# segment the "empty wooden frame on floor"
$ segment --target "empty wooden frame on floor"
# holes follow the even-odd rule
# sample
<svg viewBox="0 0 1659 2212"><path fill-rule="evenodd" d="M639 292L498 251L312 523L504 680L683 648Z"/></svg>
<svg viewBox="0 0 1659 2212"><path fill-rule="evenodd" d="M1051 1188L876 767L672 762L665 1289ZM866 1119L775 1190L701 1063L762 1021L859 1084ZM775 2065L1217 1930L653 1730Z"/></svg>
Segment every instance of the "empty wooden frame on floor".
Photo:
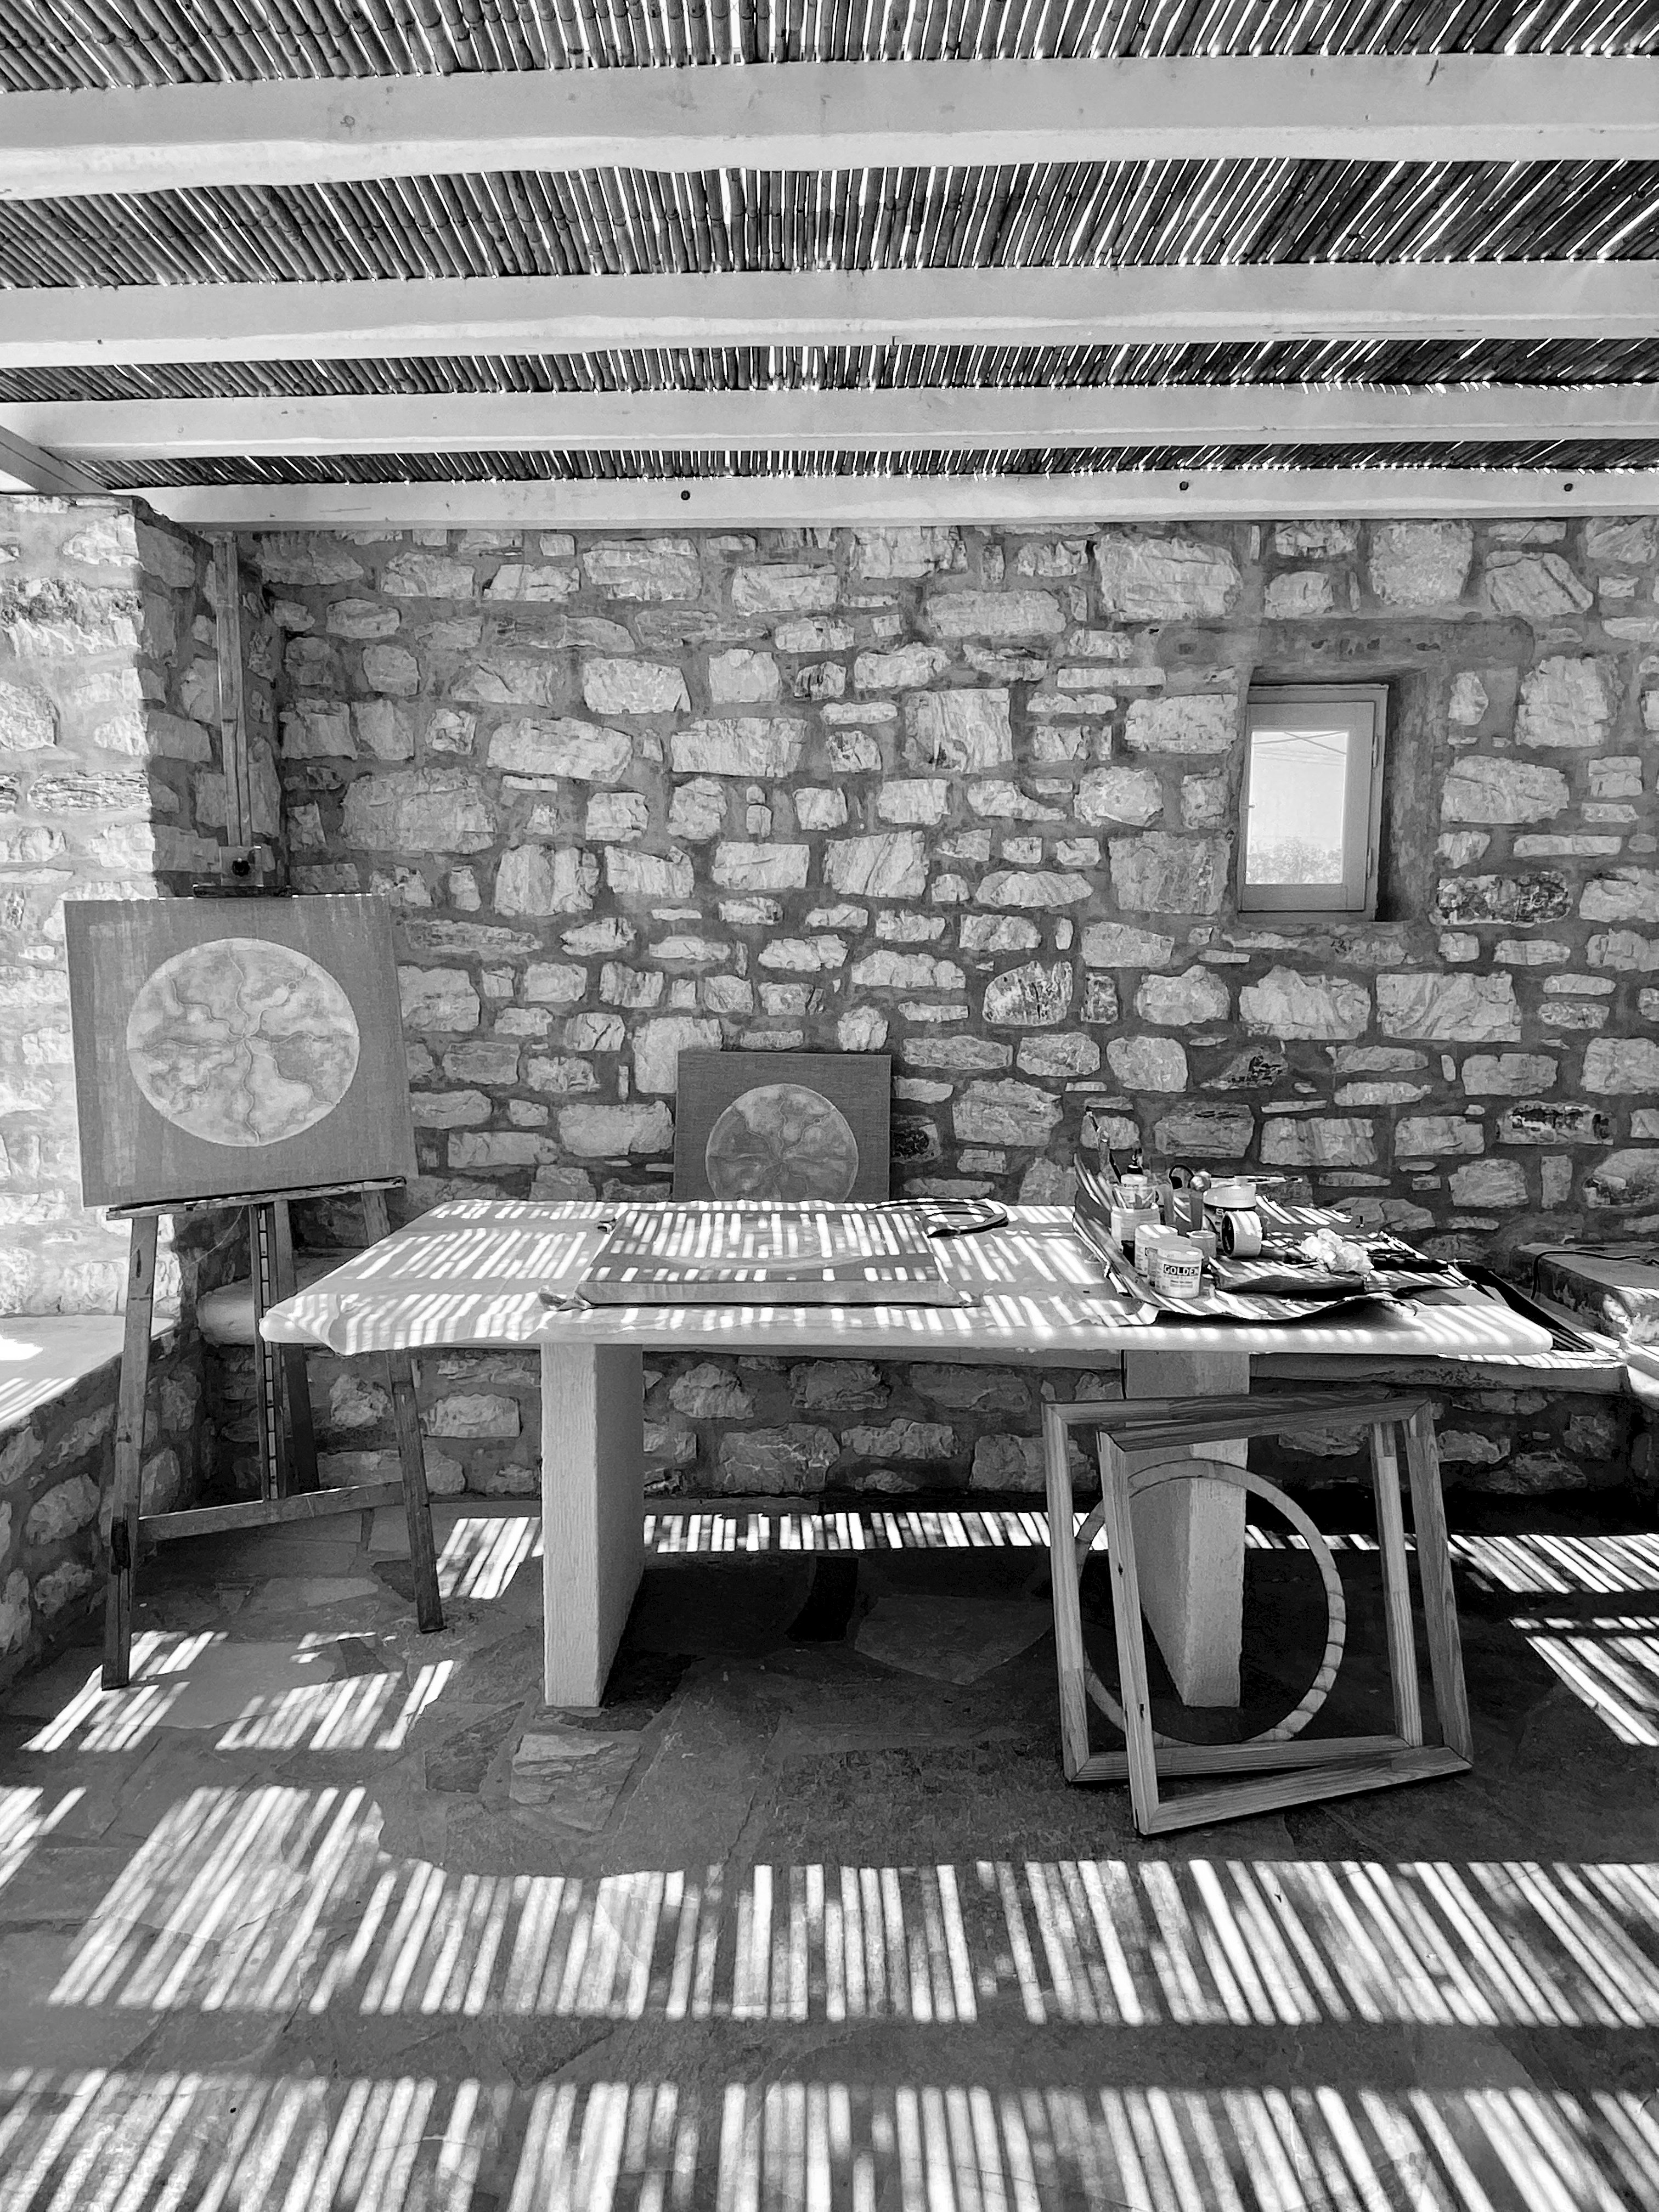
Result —
<svg viewBox="0 0 1659 2212"><path fill-rule="evenodd" d="M1219 1397L1201 1407L1177 1399L1057 1404L1044 1408L1044 1441L1064 1768L1073 1783L1128 1780L1137 1829L1147 1835L1468 1770L1474 1758L1431 1399L1334 1392L1274 1398ZM1327 1640L1311 1685L1290 1715L1242 1744L1182 1744L1153 1729L1133 1504L1175 1481L1218 1482L1266 1498L1287 1517L1312 1556L1325 1585ZM1187 1455L1194 1445L1271 1435L1331 1418L1370 1430L1395 1729L1392 1733L1304 1740L1300 1734L1322 1707L1336 1680L1346 1642L1346 1607L1340 1574L1322 1535L1304 1509L1262 1477L1214 1457ZM1115 1697L1092 1668L1083 1639L1079 1580L1098 1534L1108 1544L1121 1696ZM1442 1744L1425 1744L1395 1431L1404 1428L1426 1638ZM1096 1436L1102 1497L1076 1534L1067 1443L1079 1427ZM1162 1784L1171 1778L1257 1776L1174 1800L1163 1797ZM1121 1751L1091 1750L1089 1705L1093 1703L1123 1734Z"/></svg>

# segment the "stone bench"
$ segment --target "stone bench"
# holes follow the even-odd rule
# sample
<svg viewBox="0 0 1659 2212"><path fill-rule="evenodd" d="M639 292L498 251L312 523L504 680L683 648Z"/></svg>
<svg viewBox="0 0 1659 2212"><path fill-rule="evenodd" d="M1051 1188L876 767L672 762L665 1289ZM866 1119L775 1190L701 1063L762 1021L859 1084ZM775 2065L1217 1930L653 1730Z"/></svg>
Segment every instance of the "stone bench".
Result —
<svg viewBox="0 0 1659 2212"><path fill-rule="evenodd" d="M1562 1340L1553 1350L1530 1358L1451 1363L1387 1360L1338 1362L1286 1354L1258 1362L1257 1378L1271 1385L1347 1380L1394 1389L1430 1388L1449 1401L1441 1447L1449 1481L1459 1480L1466 1463L1483 1470L1483 1484L1499 1490L1540 1491L1621 1479L1626 1469L1638 1485L1650 1491L1659 1470L1659 1267L1645 1262L1644 1247L1594 1254L1566 1249L1534 1252L1531 1296L1540 1317L1559 1326ZM1478 1426L1460 1425L1460 1411L1538 1420L1548 1399L1580 1401L1582 1409L1557 1420L1559 1437L1534 1437L1532 1449L1500 1455L1498 1440ZM1644 1350L1637 1338L1644 1324L1654 1343Z"/></svg>
<svg viewBox="0 0 1659 2212"><path fill-rule="evenodd" d="M253 1291L251 1279L243 1277L201 1296L196 1309L197 1325L204 1341L210 1346L252 1348L255 1343ZM347 1253L295 1255L296 1290L305 1290L341 1263Z"/></svg>
<svg viewBox="0 0 1659 2212"><path fill-rule="evenodd" d="M1528 1358L1443 1361L1397 1358L1342 1358L1290 1353L1261 1355L1252 1365L1256 1378L1271 1382L1335 1382L1346 1379L1403 1388L1436 1387L1443 1391L1546 1388L1565 1393L1618 1397L1627 1394L1626 1359L1621 1347L1610 1342L1604 1346L1582 1352L1564 1350Z"/></svg>
<svg viewBox="0 0 1659 2212"><path fill-rule="evenodd" d="M1651 1256L1655 1248L1650 1241L1589 1249L1550 1247L1534 1255L1533 1287L1539 1298L1583 1327L1601 1333L1624 1345L1659 1344L1659 1266Z"/></svg>
<svg viewBox="0 0 1659 2212"><path fill-rule="evenodd" d="M1651 1256L1654 1248L1650 1240L1591 1249L1551 1248L1534 1254L1534 1286L1541 1301L1584 1327L1599 1331L1617 1342L1628 1386L1652 1421L1659 1415L1659 1264Z"/></svg>

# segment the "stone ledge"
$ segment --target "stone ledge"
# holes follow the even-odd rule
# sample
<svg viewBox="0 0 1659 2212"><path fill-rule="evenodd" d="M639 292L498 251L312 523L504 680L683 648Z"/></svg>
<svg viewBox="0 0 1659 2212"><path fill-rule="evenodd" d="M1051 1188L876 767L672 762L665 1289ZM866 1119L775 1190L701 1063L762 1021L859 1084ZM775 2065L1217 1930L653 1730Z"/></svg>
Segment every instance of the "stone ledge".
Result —
<svg viewBox="0 0 1659 2212"><path fill-rule="evenodd" d="M98 1603L103 1583L125 1319L118 1316L15 1316L0 1322L0 1686L61 1647ZM176 1315L167 1310L154 1316L141 1480L143 1510L161 1512L188 1498L200 1469L201 1388L195 1339L184 1334Z"/></svg>
<svg viewBox="0 0 1659 2212"><path fill-rule="evenodd" d="M39 1410L120 1357L125 1322L118 1314L83 1316L8 1316L0 1321L0 1437L10 1432ZM163 1346L179 1326L178 1312L157 1312L152 1322L152 1351Z"/></svg>

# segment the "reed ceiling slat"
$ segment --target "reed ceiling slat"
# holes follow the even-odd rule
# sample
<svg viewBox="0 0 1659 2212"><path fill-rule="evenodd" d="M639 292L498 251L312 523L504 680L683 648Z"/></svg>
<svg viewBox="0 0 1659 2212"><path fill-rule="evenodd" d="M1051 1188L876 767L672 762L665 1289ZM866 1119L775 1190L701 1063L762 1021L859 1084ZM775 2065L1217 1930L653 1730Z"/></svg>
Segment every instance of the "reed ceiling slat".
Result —
<svg viewBox="0 0 1659 2212"><path fill-rule="evenodd" d="M900 59L1077 58L1268 54L1411 54L1453 52L1659 53L1659 15L1646 0L890 0L884 7L831 0L665 0L647 8L636 0L200 0L178 9L145 0L0 0L0 86L30 90L455 72Z"/></svg>

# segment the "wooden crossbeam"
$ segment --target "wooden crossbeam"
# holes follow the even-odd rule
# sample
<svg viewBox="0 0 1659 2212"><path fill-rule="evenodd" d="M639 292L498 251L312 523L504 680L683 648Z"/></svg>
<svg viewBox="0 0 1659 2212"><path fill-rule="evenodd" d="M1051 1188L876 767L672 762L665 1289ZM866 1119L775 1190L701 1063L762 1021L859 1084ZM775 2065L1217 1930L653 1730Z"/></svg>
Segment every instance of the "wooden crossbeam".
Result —
<svg viewBox="0 0 1659 2212"><path fill-rule="evenodd" d="M319 397L40 403L0 407L0 428L60 453L110 467L161 459L531 451L889 452L1184 445L1329 445L1650 438L1659 435L1659 386L1382 387L1176 385L1161 388L814 390Z"/></svg>
<svg viewBox="0 0 1659 2212"><path fill-rule="evenodd" d="M1175 520L1462 517L1468 519L1659 513L1659 469L1580 473L1425 468L1298 470L1262 469L1191 471L1127 471L1050 477L1025 475L719 477L606 481L282 484L251 483L149 489L143 495L158 511L193 529L560 528L614 531L713 526L744 528L952 523L1035 529Z"/></svg>
<svg viewBox="0 0 1659 2212"><path fill-rule="evenodd" d="M352 1486L319 1489L281 1498L217 1506L185 1509L140 1518L141 1540L157 1544L198 1536L319 1519L354 1511L369 1511L404 1502L404 1481L395 1478Z"/></svg>
<svg viewBox="0 0 1659 2212"><path fill-rule="evenodd" d="M0 329L0 368L551 353L664 347L937 345L1037 346L1442 338L1470 341L1639 338L1659 332L1659 261L1531 263L1273 264L1240 266L1075 267L482 278L30 289L9 292Z"/></svg>
<svg viewBox="0 0 1659 2212"><path fill-rule="evenodd" d="M794 169L1243 157L1394 161L1652 158L1659 150L1659 61L1585 55L1454 55L799 63L785 67L503 72L8 94L0 158L0 198L17 199L465 172L636 167L661 170Z"/></svg>
<svg viewBox="0 0 1659 2212"><path fill-rule="evenodd" d="M25 492L58 497L103 495L104 485L90 474L29 440L9 430L0 421L0 493Z"/></svg>

